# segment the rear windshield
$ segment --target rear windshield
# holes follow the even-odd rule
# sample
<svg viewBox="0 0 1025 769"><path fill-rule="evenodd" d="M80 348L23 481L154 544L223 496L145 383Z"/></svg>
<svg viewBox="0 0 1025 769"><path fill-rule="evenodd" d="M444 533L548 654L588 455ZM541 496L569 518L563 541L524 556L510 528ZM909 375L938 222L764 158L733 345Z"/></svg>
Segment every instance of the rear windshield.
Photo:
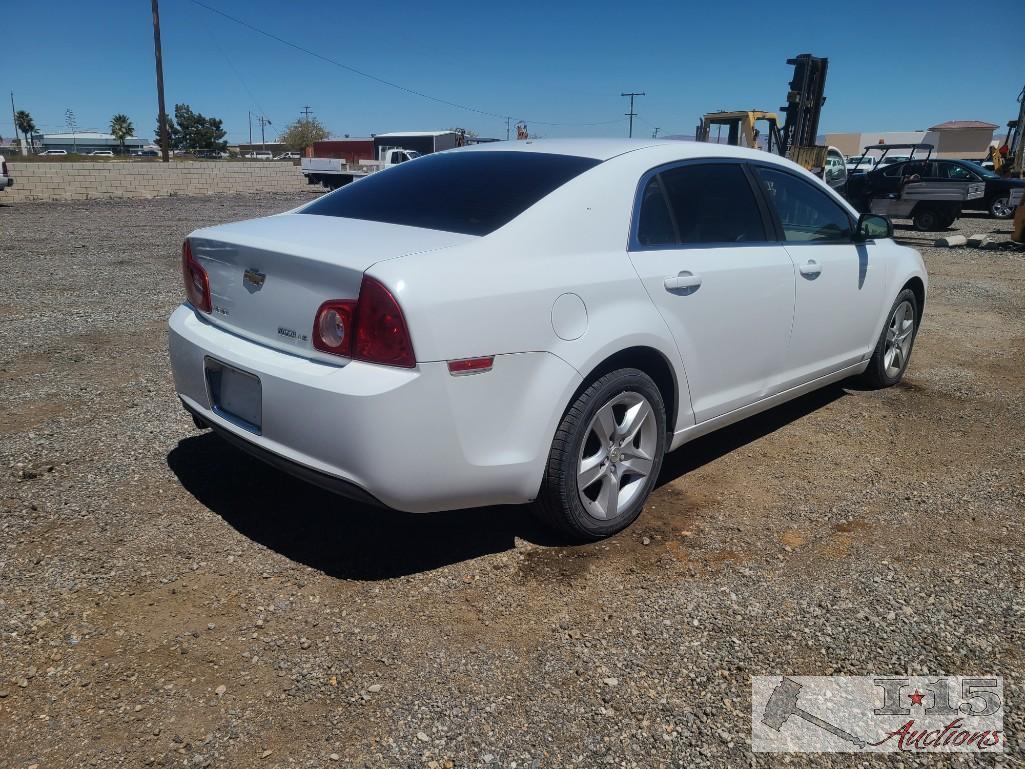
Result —
<svg viewBox="0 0 1025 769"><path fill-rule="evenodd" d="M487 151L446 153L422 157L356 181L322 198L305 208L302 213L368 220L474 235L486 235L506 224L549 193L600 162L595 159L574 156L520 151Z"/></svg>

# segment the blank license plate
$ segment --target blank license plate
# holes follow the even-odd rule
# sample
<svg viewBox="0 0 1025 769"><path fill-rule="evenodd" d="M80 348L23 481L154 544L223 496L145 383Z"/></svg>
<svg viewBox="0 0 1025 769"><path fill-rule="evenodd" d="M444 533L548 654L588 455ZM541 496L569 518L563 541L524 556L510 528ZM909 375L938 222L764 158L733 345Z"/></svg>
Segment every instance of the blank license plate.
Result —
<svg viewBox="0 0 1025 769"><path fill-rule="evenodd" d="M214 411L223 417L244 428L260 434L262 426L262 388L258 377L207 357L205 364L207 381Z"/></svg>

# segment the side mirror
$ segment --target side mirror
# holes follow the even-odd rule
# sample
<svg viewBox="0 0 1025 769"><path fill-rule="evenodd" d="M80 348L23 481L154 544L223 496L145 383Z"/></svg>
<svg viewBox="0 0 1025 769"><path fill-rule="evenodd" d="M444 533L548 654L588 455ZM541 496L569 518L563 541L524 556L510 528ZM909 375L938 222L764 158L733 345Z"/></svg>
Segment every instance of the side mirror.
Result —
<svg viewBox="0 0 1025 769"><path fill-rule="evenodd" d="M893 226L891 220L887 217L875 214L867 213L860 215L857 225L854 238L855 242L863 242L870 240L889 238L893 237Z"/></svg>

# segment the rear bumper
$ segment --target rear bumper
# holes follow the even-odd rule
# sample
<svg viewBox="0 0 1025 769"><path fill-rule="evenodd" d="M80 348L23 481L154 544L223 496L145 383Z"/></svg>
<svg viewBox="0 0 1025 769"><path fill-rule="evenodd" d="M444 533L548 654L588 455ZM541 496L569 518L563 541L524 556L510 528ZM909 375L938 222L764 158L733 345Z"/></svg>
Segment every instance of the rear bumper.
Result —
<svg viewBox="0 0 1025 769"><path fill-rule="evenodd" d="M249 440L244 439L219 425L207 422L199 412L182 399L182 405L199 424L204 424L225 441L256 458L280 470L346 498L362 503L377 506L383 506L381 502L361 488L345 480L309 468L266 450Z"/></svg>
<svg viewBox="0 0 1025 769"><path fill-rule="evenodd" d="M413 370L353 362L338 366L305 359L242 339L211 324L183 305L170 318L170 355L176 390L187 409L241 447L293 474L343 494L412 513L530 501L537 494L554 431L566 403L580 381L578 372L557 356L541 352L499 355L490 373L451 377L444 362L419 363ZM213 412L205 376L206 356L259 376L262 390L262 433L250 432Z"/></svg>

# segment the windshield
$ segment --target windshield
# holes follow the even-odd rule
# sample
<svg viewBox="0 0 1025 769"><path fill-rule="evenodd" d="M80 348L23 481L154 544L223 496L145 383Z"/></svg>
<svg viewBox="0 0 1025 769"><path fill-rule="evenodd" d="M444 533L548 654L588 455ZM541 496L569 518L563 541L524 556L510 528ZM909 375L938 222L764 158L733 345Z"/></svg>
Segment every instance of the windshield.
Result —
<svg viewBox="0 0 1025 769"><path fill-rule="evenodd" d="M332 192L303 209L301 213L367 220L474 235L487 235L510 221L560 186L599 163L596 159L547 153L516 151L442 153L423 157L414 163L404 163L384 171L380 171Z"/></svg>

